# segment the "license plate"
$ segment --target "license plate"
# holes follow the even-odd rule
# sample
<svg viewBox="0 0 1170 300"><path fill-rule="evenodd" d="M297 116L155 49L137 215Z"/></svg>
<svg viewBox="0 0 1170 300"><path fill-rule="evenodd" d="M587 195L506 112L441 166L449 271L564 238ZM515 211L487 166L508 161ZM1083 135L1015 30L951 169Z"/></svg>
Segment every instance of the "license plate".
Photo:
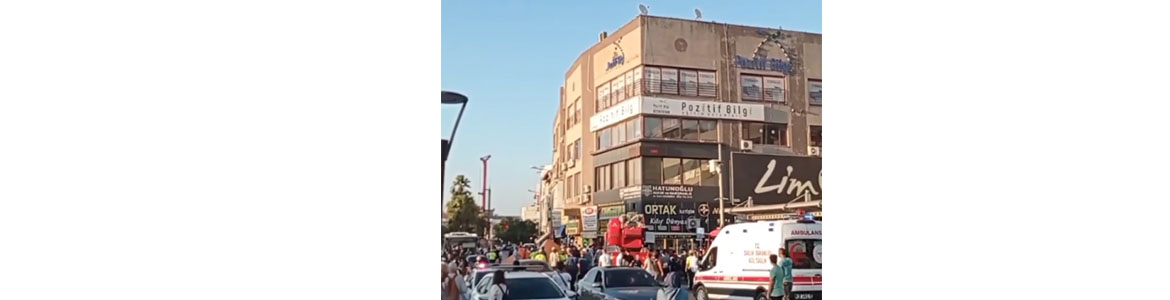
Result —
<svg viewBox="0 0 1170 300"><path fill-rule="evenodd" d="M793 293L793 298L796 300L815 300L816 298L814 294L810 293Z"/></svg>

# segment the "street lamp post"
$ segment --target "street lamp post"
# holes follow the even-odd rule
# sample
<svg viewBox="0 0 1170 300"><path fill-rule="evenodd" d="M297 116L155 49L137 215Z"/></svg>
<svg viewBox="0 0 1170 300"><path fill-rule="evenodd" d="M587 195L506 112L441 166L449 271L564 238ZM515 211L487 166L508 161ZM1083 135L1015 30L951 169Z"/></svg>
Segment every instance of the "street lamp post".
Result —
<svg viewBox="0 0 1170 300"><path fill-rule="evenodd" d="M452 131L450 137L447 139L442 139L441 150L441 196L440 200L441 208L441 213L445 206L443 202L443 196L445 193L445 165L457 131L458 126L469 99L467 96L454 92L442 91L441 100L441 104L460 104L461 106Z"/></svg>

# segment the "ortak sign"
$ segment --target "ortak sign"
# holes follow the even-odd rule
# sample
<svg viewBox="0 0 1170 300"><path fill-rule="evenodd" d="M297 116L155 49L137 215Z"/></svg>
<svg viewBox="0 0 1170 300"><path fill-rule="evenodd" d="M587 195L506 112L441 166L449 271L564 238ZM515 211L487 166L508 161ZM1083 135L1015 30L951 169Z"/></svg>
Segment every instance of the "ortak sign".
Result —
<svg viewBox="0 0 1170 300"><path fill-rule="evenodd" d="M733 153L731 160L731 171L733 175L732 199L736 199L734 206L744 206L750 203L754 205L766 205L796 203L821 200L823 192L821 184L821 159L817 157L768 155L745 153Z"/></svg>

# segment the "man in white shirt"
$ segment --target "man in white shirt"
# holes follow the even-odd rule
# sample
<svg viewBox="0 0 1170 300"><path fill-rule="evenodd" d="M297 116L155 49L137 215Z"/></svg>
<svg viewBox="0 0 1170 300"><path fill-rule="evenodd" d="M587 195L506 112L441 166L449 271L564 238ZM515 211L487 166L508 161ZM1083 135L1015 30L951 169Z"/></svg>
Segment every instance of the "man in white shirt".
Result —
<svg viewBox="0 0 1170 300"><path fill-rule="evenodd" d="M608 251L602 251L601 255L598 258L598 266L601 267L609 267L613 266L613 262L612 257Z"/></svg>

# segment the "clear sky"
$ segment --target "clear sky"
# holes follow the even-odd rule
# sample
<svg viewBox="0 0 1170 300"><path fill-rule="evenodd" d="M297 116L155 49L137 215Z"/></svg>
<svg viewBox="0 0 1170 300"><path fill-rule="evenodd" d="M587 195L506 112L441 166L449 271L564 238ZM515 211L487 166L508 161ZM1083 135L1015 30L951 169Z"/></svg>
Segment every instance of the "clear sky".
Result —
<svg viewBox="0 0 1170 300"><path fill-rule="evenodd" d="M459 128L447 167L446 189L456 174L467 175L478 194L482 184L482 163L478 158L489 154L489 184L493 194L493 207L502 215L519 215L521 207L532 203L534 195L527 190L537 190L538 172L530 167L551 163L552 154L552 127L559 99L559 88L564 82L565 73L577 57L596 42L600 31L612 32L638 15L638 3L649 6L650 15L693 19L695 8L701 9L705 20L728 23L821 33L821 1L796 0L744 1L497 1L442 0L442 89L466 94L470 99ZM442 109L442 137L449 135L459 108L448 106Z"/></svg>

